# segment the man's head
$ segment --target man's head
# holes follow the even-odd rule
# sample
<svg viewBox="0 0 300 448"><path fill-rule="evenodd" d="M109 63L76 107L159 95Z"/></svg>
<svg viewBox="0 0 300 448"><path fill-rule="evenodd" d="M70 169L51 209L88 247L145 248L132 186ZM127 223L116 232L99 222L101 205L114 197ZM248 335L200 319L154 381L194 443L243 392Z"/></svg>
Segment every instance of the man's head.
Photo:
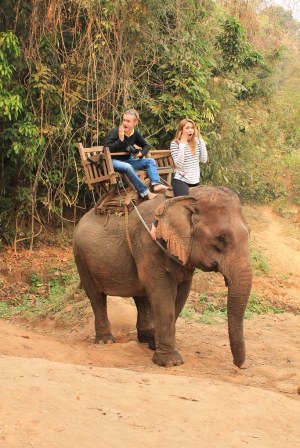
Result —
<svg viewBox="0 0 300 448"><path fill-rule="evenodd" d="M123 118L122 124L123 124L125 134L129 134L133 131L134 127L138 124L139 118L139 113L134 109L129 109L124 113Z"/></svg>

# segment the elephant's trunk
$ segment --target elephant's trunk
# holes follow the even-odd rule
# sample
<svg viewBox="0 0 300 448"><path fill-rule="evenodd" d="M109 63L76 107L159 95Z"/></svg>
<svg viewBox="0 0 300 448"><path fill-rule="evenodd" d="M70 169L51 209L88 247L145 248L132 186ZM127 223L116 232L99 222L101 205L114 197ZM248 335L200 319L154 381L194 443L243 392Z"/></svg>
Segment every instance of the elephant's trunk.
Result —
<svg viewBox="0 0 300 448"><path fill-rule="evenodd" d="M245 345L243 331L243 325L244 315L251 289L252 281L252 271L249 263L244 269L239 268L238 275L226 276L228 287L228 299L227 303L228 325L228 330L231 350L233 357L233 362L237 367L241 367L245 360Z"/></svg>

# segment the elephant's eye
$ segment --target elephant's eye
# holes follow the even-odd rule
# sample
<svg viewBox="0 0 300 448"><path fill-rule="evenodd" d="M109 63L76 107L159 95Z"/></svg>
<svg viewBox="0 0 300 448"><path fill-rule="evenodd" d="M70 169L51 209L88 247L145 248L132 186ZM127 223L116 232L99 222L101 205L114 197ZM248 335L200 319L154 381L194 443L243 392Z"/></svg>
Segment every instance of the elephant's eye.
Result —
<svg viewBox="0 0 300 448"><path fill-rule="evenodd" d="M215 246L216 251L219 253L221 253L226 248L227 244L227 243L224 236L223 235L219 235L218 237L217 235L217 240Z"/></svg>
<svg viewBox="0 0 300 448"><path fill-rule="evenodd" d="M226 245L226 241L224 236L223 235L219 235L218 237L217 235L217 240L224 245Z"/></svg>

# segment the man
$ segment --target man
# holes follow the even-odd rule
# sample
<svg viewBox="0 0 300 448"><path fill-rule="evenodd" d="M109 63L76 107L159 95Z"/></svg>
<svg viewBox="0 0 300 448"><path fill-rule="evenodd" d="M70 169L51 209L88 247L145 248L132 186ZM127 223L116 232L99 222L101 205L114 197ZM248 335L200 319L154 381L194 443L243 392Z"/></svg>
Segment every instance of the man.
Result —
<svg viewBox="0 0 300 448"><path fill-rule="evenodd" d="M122 123L119 128L115 128L110 131L105 140L104 145L109 148L111 153L113 166L116 172L124 173L135 188L141 197L151 199L155 198L159 192L163 192L169 188L163 185L162 186L155 162L152 158L144 158L150 148L146 141L139 132L135 129L139 120L139 113L134 109L129 109L124 113ZM146 170L151 182L154 193L150 192L149 190L136 174L135 170ZM115 152L125 152L129 153L125 155L114 156Z"/></svg>

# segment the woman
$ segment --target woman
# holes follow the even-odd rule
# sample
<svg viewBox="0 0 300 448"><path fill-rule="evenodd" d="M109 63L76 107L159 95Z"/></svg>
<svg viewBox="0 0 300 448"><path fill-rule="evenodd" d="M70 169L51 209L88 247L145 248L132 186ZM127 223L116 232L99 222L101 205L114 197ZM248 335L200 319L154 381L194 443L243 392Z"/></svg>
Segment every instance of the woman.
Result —
<svg viewBox="0 0 300 448"><path fill-rule="evenodd" d="M208 157L205 143L196 127L195 123L189 119L182 119L178 125L175 137L170 146L172 158L173 158L176 169L173 184L174 196L183 196L189 194L189 187L196 186L200 184L200 169L199 162L206 163Z"/></svg>
<svg viewBox="0 0 300 448"><path fill-rule="evenodd" d="M178 125L174 140L171 143L170 147L176 170L173 182L173 187L174 197L189 195L189 187L197 186L200 182L200 169L199 162L206 163L208 158L206 147L206 145L192 119L182 119ZM156 231L157 221L153 221L150 233L152 239L156 240Z"/></svg>

